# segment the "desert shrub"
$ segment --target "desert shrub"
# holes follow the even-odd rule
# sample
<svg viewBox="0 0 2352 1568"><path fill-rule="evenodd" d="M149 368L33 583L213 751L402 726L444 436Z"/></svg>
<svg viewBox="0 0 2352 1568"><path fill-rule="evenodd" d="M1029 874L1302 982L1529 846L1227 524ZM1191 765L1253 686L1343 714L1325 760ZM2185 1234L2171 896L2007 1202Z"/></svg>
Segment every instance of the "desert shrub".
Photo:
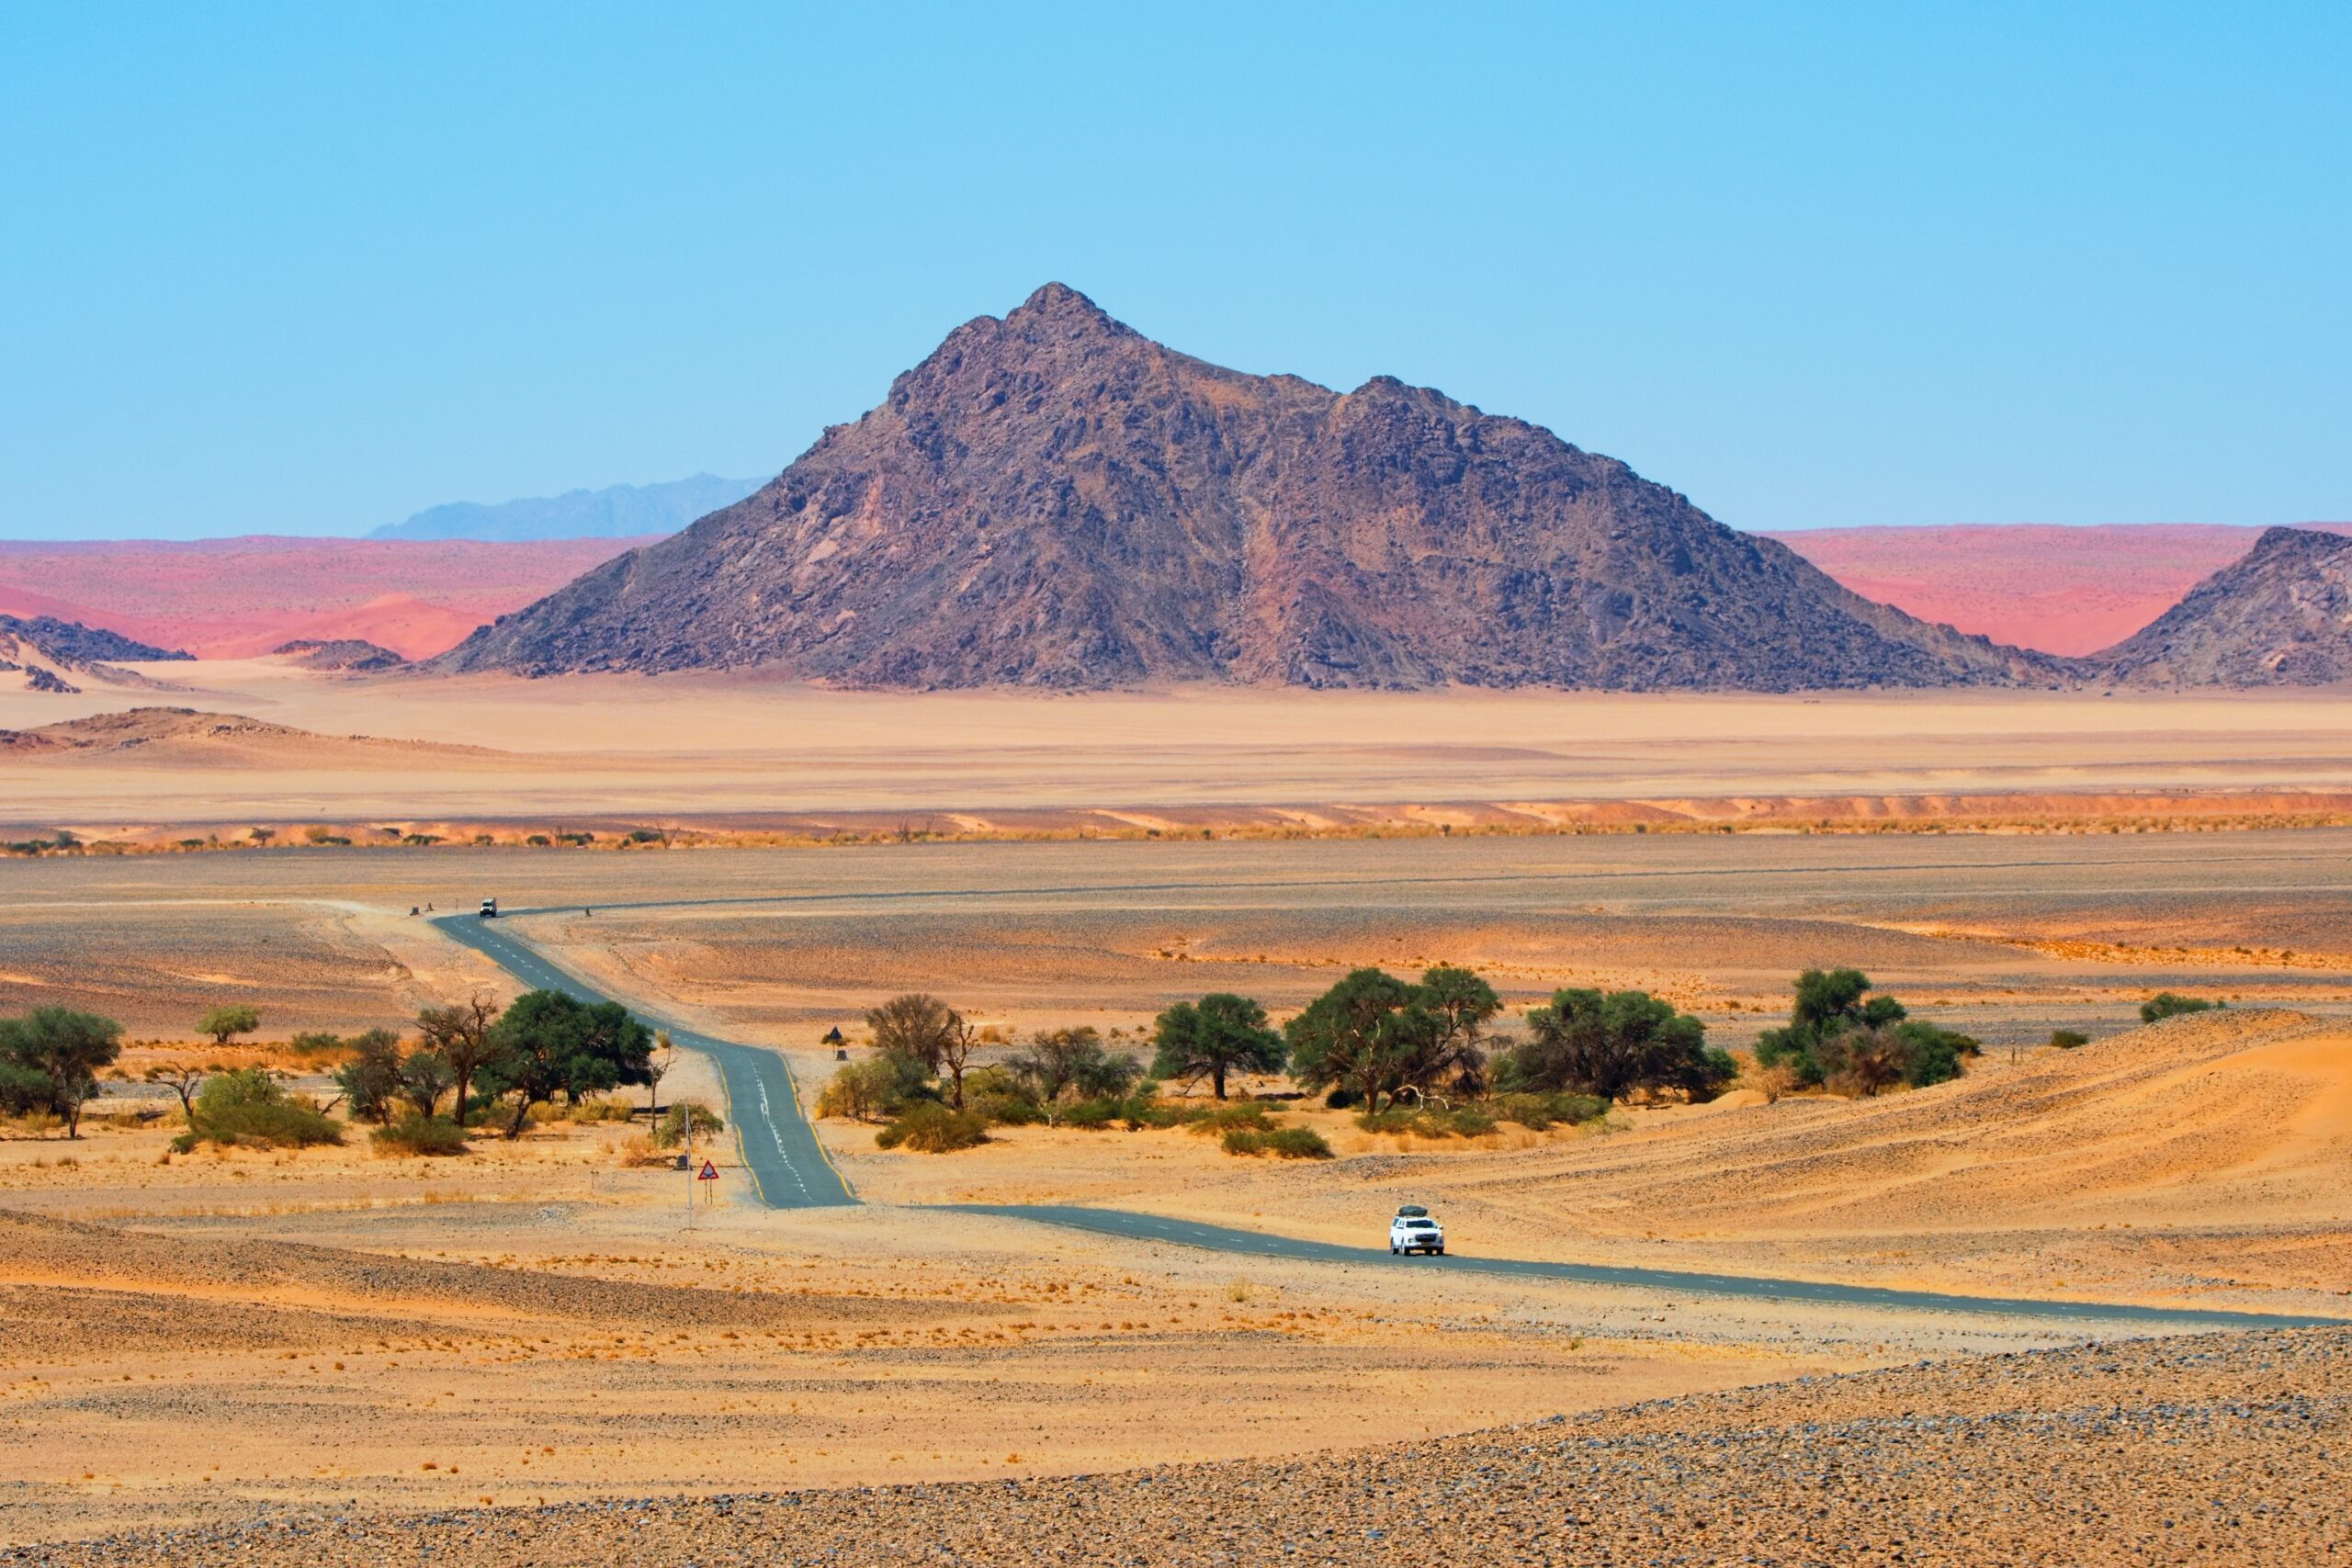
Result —
<svg viewBox="0 0 2352 1568"><path fill-rule="evenodd" d="M316 1058L341 1053L346 1046L343 1038L330 1032L307 1031L295 1033L288 1042L288 1050L294 1055L309 1058Z"/></svg>
<svg viewBox="0 0 2352 1568"><path fill-rule="evenodd" d="M1242 1156L1268 1155L1284 1158L1329 1159L1334 1154L1322 1135L1309 1127L1283 1127L1263 1132L1237 1125L1225 1131L1221 1142L1226 1153Z"/></svg>
<svg viewBox="0 0 2352 1568"><path fill-rule="evenodd" d="M1973 1037L1910 1018L1904 1005L1885 995L1865 997L1871 983L1860 971L1846 968L1830 971L1806 970L1797 978L1790 1024L1760 1034L1753 1054L1759 1068L1787 1067L1799 1088L1832 1084L1841 1091L1869 1095L1897 1084L1922 1087L1960 1076L1962 1058L1979 1055L1982 1043Z"/></svg>
<svg viewBox="0 0 2352 1568"><path fill-rule="evenodd" d="M634 1107L626 1101L608 1100L582 1100L567 1109L564 1119L574 1123L591 1124L631 1121L634 1113Z"/></svg>
<svg viewBox="0 0 2352 1568"><path fill-rule="evenodd" d="M425 1156L445 1156L461 1155L469 1151L465 1131L450 1119L440 1116L426 1117L411 1114L370 1133L370 1143L377 1150L390 1154Z"/></svg>
<svg viewBox="0 0 2352 1568"><path fill-rule="evenodd" d="M1362 1096L1357 1090L1344 1087L1335 1087L1325 1096L1324 1104L1327 1109L1340 1110L1361 1103Z"/></svg>
<svg viewBox="0 0 2352 1568"><path fill-rule="evenodd" d="M657 1147L678 1148L684 1139L690 1116L693 1134L698 1138L707 1138L724 1130L724 1122L720 1117L697 1102L675 1102L667 1109L653 1129L652 1137Z"/></svg>
<svg viewBox="0 0 2352 1568"><path fill-rule="evenodd" d="M902 1053L887 1052L866 1059L840 1066L817 1098L817 1116L865 1121L881 1120L898 1115L916 1100L932 1095L921 1062Z"/></svg>
<svg viewBox="0 0 2352 1568"><path fill-rule="evenodd" d="M1071 1102L1056 1108L1055 1118L1057 1124L1076 1129L1092 1131L1107 1129L1123 1118L1126 1106L1123 1100L1111 1099L1094 1099Z"/></svg>
<svg viewBox="0 0 2352 1568"><path fill-rule="evenodd" d="M1597 1096L1561 1092L1551 1093L1521 1092L1496 1095L1481 1107L1498 1122L1515 1123L1538 1132L1561 1123L1574 1124L1603 1119L1609 1112L1609 1102Z"/></svg>
<svg viewBox="0 0 2352 1568"><path fill-rule="evenodd" d="M2090 1036L2079 1032L2064 1029L2052 1030L2048 1043L2051 1046L2062 1049L2075 1049L2090 1043Z"/></svg>
<svg viewBox="0 0 2352 1568"><path fill-rule="evenodd" d="M902 1147L917 1152L945 1153L968 1148L989 1141L985 1118L973 1110L955 1111L936 1102L922 1102L913 1105L884 1126L876 1137L877 1146L886 1149Z"/></svg>
<svg viewBox="0 0 2352 1568"><path fill-rule="evenodd" d="M626 1140L619 1152L620 1164L628 1168L650 1168L673 1166L678 1156L658 1148L650 1135L639 1134Z"/></svg>
<svg viewBox="0 0 2352 1568"><path fill-rule="evenodd" d="M2227 1004L2203 998L2188 997L2167 991L2158 993L2142 1005L2139 1015L2143 1024L2152 1024L2171 1017L2212 1010Z"/></svg>
<svg viewBox="0 0 2352 1568"><path fill-rule="evenodd" d="M1238 1129L1263 1132L1274 1130L1272 1112L1264 1105L1250 1102L1223 1104L1209 1110L1188 1110L1182 1113L1192 1130L1203 1134L1220 1134Z"/></svg>
<svg viewBox="0 0 2352 1568"><path fill-rule="evenodd" d="M189 1148L199 1139L218 1145L298 1148L318 1145L339 1145L344 1141L340 1124L320 1111L306 1097L291 1096L267 1072L258 1067L217 1075L207 1080L193 1101L194 1125L187 1139Z"/></svg>
<svg viewBox="0 0 2352 1568"><path fill-rule="evenodd" d="M1446 1116L1453 1132L1461 1136L1478 1136L1493 1132L1497 1125L1497 1119L1480 1108L1474 1106L1459 1107Z"/></svg>

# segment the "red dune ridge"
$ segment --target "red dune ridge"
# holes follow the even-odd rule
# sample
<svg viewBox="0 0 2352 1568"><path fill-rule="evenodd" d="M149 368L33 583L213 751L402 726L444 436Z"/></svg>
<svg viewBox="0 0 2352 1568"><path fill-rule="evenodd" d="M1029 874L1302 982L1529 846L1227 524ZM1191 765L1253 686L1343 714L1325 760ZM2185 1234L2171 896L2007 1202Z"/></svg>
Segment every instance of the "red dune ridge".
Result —
<svg viewBox="0 0 2352 1568"><path fill-rule="evenodd" d="M533 602L598 564L648 541L642 538L595 538L520 542L374 540L255 536L190 542L0 542L0 614L54 615L209 658L252 658L292 639L363 639L417 660L452 648L477 626Z"/></svg>
<svg viewBox="0 0 2352 1568"><path fill-rule="evenodd" d="M2008 644L2059 655L2086 655L2113 646L2154 621L2202 579L2244 556L2263 531L2257 526L2173 524L2126 524L2096 525L1985 525L1824 529L1770 534L1852 591L1920 617ZM2306 525L2344 531L2343 525Z"/></svg>

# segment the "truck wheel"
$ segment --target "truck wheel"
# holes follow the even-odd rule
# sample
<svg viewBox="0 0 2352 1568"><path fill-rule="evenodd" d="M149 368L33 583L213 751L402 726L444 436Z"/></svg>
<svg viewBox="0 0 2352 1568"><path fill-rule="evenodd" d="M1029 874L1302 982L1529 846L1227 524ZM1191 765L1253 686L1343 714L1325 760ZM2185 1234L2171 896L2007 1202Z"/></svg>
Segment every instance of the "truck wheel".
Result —
<svg viewBox="0 0 2352 1568"><path fill-rule="evenodd" d="M1389 1249L1392 1257L1396 1256L1398 1252L1397 1247L1392 1244Z"/></svg>

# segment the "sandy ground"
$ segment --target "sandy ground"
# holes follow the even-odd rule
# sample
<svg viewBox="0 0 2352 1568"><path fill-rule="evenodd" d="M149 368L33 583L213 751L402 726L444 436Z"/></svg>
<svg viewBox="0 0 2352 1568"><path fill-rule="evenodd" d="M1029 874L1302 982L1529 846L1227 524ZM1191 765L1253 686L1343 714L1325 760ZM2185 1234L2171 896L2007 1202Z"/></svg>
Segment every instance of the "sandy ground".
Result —
<svg viewBox="0 0 2352 1568"><path fill-rule="evenodd" d="M261 1564L488 1563L603 1564L619 1545L636 1561L728 1564L925 1561L1169 1564L1537 1562L1611 1565L1706 1562L1989 1564L2319 1563L2352 1551L2337 1463L2352 1404L2342 1330L2132 1343L1878 1371L1581 1415L1443 1441L1056 1481L865 1488L385 1518L351 1510L262 1516L229 1528L11 1558L69 1564L179 1562L195 1557Z"/></svg>
<svg viewBox="0 0 2352 1568"><path fill-rule="evenodd" d="M482 961L435 937L411 908L466 908L492 893L513 908L595 907L594 917L532 917L524 926L632 995L662 998L694 1021L770 1044L807 1043L900 988L937 990L987 1023L1137 1029L1171 1000L1225 988L1296 1006L1360 963L1412 970L1440 960L1476 964L1520 1007L1565 984L1645 987L1702 1013L1720 1041L1736 1045L1784 1011L1790 976L1809 964L1857 964L1916 1006L1995 1043L2042 1041L2055 1026L2112 1032L2158 988L2330 1012L2352 1001L2352 831L2055 838L1849 839L1764 835L1395 840L916 844L797 851L284 850L258 853L13 861L0 916L0 1011L53 1001L98 1008L142 1036L179 1038L206 1006L255 1000L268 1033L399 1022L425 1001L503 984Z"/></svg>
<svg viewBox="0 0 2352 1568"><path fill-rule="evenodd" d="M2334 1339L1985 1362L1632 1410L1634 1402L2070 1343L2065 1324L1865 1313L1226 1257L913 1210L918 1201L1071 1197L1363 1242L1402 1197L1436 1201L1469 1250L1996 1291L2352 1314L2345 1061L2352 987L2352 831L2051 838L1697 837L901 845L796 851L333 850L10 861L0 921L0 1012L51 1001L100 1008L167 1053L216 1001L258 1002L266 1036L402 1021L423 1002L510 987L409 909L548 906L519 927L580 969L718 1032L785 1049L806 1083L831 1068L815 1038L898 988L934 988L1002 1031L1091 1022L1127 1041L1168 1000L1230 987L1294 1006L1354 964L1475 963L1522 1006L1557 984L1646 985L1698 1010L1730 1044L1778 1016L1796 967L1857 962L1921 1010L1996 1043L1962 1083L1863 1105L1805 1100L1620 1114L1614 1131L1430 1145L1370 1136L1315 1110L1342 1157L1312 1168L1235 1159L1191 1134L1020 1131L959 1157L884 1154L853 1123L823 1129L868 1208L794 1214L749 1208L731 1175L689 1234L677 1178L621 1165L622 1126L560 1126L446 1163L377 1157L368 1147L160 1160L169 1126L112 1116L85 1140L0 1136L0 1541L198 1527L232 1532L122 1550L116 1560L394 1561L424 1538L364 1515L485 1507L435 1557L610 1561L619 1518L656 1560L722 1560L730 1509L589 1500L1023 1479L1048 1511L1001 1505L1005 1491L825 1493L784 1549L765 1514L738 1533L767 1560L920 1556L951 1516L995 1533L980 1562L1090 1557L1476 1558L1393 1469L1430 1466L1438 1496L1545 1561L1576 1517L1596 1561L1706 1556L1697 1520L1781 1562L1842 1543L1963 1562L2132 1554L2098 1518L2228 1479L2234 1514L2183 1506L2169 1528L2217 1561L2302 1561L2328 1539L2310 1503L2312 1458L2341 1440ZM277 722L503 747L534 761L484 772L0 768L0 816L61 822L220 812L611 807L1223 798L1510 800L1647 790L2352 784L2337 699L1790 699L1351 698L1305 708L1234 694L1126 700L854 697L728 687L689 700L622 682L511 688L343 687L270 671L229 694ZM2233 1016L2126 1034L2136 1000L2160 987L2233 998ZM1606 1410L1551 1438L1540 1476L1509 1468L1537 1438L1443 1435ZM1178 1538L1148 1496L1184 1516L1256 1487L1226 1536ZM1265 1466L1069 1484L1052 1478L1143 1465L1261 1460ZM352 1517L305 1540L240 1531L261 1518ZM2104 1037L2082 1052L2017 1051L2062 1023ZM1705 1506L1657 1514L1659 1473L1683 1475ZM1411 1456L1291 1458L1412 1443ZM130 1085L106 1112L162 1103ZM664 1094L709 1092L688 1068Z"/></svg>
<svg viewBox="0 0 2352 1568"><path fill-rule="evenodd" d="M1470 692L1413 694L1261 693L1216 688L1087 696L843 694L730 677L345 680L254 660L153 666L188 691L169 696L0 694L0 728L21 728L159 700L336 735L490 748L511 755L503 764L424 752L399 769L322 749L233 768L204 756L0 761L0 821L33 828L286 821L686 818L818 811L903 816L916 826L1012 810L1104 808L1103 821L1177 820L1201 806L1288 807L1306 826L1366 801L1414 807L1430 819L1544 821L1545 802L1638 797L1896 796L1935 793L2352 787L2352 696L2331 693L2195 695L2004 693L1781 697Z"/></svg>

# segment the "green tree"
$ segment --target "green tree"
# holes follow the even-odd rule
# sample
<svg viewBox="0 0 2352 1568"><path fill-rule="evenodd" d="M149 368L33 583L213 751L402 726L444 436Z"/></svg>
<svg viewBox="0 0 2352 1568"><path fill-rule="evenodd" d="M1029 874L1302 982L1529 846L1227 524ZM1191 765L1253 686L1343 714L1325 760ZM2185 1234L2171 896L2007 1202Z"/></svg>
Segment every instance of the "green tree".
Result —
<svg viewBox="0 0 2352 1568"><path fill-rule="evenodd" d="M409 1052L401 1061L397 1075L399 1095L413 1107L417 1120L433 1120L441 1096L455 1087L456 1076L447 1060L438 1052L425 1047Z"/></svg>
<svg viewBox="0 0 2352 1568"><path fill-rule="evenodd" d="M1280 1072L1286 1064L1289 1050L1282 1035L1269 1027L1264 1009L1253 999L1229 993L1213 993L1194 1002L1181 1002L1160 1012L1154 1025L1155 1055L1149 1069L1154 1077L1193 1082L1205 1076L1211 1080L1216 1100L1226 1100L1229 1074Z"/></svg>
<svg viewBox="0 0 2352 1568"><path fill-rule="evenodd" d="M99 1093L97 1072L119 1058L121 1025L101 1016L52 1006L37 1009L21 1018L0 1020L0 1061L7 1069L3 1093L40 1101L65 1123L69 1138L78 1138L78 1123L85 1103Z"/></svg>
<svg viewBox="0 0 2352 1568"><path fill-rule="evenodd" d="M1125 1093L1139 1076L1140 1066L1131 1055L1106 1050L1094 1028L1076 1027L1038 1032L1025 1049L1006 1058L1004 1066L1042 1104L1049 1106L1068 1094L1081 1099L1113 1098Z"/></svg>
<svg viewBox="0 0 2352 1568"><path fill-rule="evenodd" d="M1695 1101L1711 1098L1737 1070L1726 1054L1705 1048L1703 1023L1643 990L1606 993L1591 988L1563 988L1548 1003L1527 1013L1531 1040L1497 1061L1496 1082L1505 1092L1577 1092L1619 1101L1636 1092L1680 1091Z"/></svg>
<svg viewBox="0 0 2352 1568"><path fill-rule="evenodd" d="M1348 1087L1370 1112L1375 1113L1402 1080L1402 1072L1425 1044L1435 1021L1415 1006L1415 988L1375 967L1355 969L1290 1021L1284 1029L1294 1078L1306 1088Z"/></svg>
<svg viewBox="0 0 2352 1568"><path fill-rule="evenodd" d="M248 1005L235 1004L217 1007L205 1013L195 1025L198 1032L211 1036L217 1046L226 1046L233 1036L254 1032L260 1026L259 1010Z"/></svg>
<svg viewBox="0 0 2352 1568"><path fill-rule="evenodd" d="M1860 970L1804 971L1795 985L1790 1024L1760 1034L1754 1053L1760 1066L1786 1066L1804 1086L1833 1081L1870 1096L1897 1082L1921 1087L1959 1076L1962 1057L1977 1055L1982 1047L1974 1038L1908 1017L1907 1010L1891 996L1866 996L1871 983Z"/></svg>
<svg viewBox="0 0 2352 1568"><path fill-rule="evenodd" d="M399 1038L389 1030L374 1029L356 1036L349 1043L350 1057L332 1074L333 1080L344 1093L352 1118L381 1124L390 1122L401 1096L402 1060Z"/></svg>
<svg viewBox="0 0 2352 1568"><path fill-rule="evenodd" d="M426 1007L418 1013L417 1025L424 1046L440 1055L451 1071L455 1094L452 1115L461 1124L467 1120L473 1080L497 1051L491 1033L501 1017L501 1009L493 998L478 992L465 1003Z"/></svg>
<svg viewBox="0 0 2352 1568"><path fill-rule="evenodd" d="M492 1092L514 1094L516 1100L507 1137L520 1137L531 1104L561 1094L571 1101L626 1084L643 1084L651 1043L651 1033L617 1003L588 1004L562 991L535 990L516 998L492 1029L492 1055L481 1067L480 1077Z"/></svg>
<svg viewBox="0 0 2352 1568"><path fill-rule="evenodd" d="M963 1103L963 1079L970 1056L978 1043L977 1034L962 1015L933 995L910 992L891 998L867 1013L866 1018L876 1049L919 1063L927 1073L944 1077L949 1083L948 1101L960 1111Z"/></svg>
<svg viewBox="0 0 2352 1568"><path fill-rule="evenodd" d="M1415 1031L1416 1050L1413 1058L1400 1069L1400 1082L1426 1089L1451 1080L1474 1089L1482 1087L1485 1056L1481 1044L1483 1025L1501 1010L1501 1001L1489 984L1475 972L1459 966L1439 965L1427 970L1415 991L1415 1005L1430 1021Z"/></svg>

